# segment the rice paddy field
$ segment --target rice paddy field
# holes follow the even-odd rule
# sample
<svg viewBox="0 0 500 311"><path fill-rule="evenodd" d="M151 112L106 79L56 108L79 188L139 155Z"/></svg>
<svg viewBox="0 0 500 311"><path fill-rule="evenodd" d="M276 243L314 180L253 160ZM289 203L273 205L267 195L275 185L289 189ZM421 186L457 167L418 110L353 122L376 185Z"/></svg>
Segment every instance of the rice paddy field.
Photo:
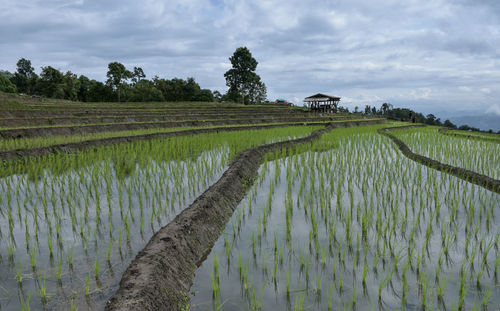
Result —
<svg viewBox="0 0 500 311"><path fill-rule="evenodd" d="M388 122L383 124L331 129L317 141L266 154L255 179L206 258L196 270L196 277L189 293L189 308L195 310L496 310L500 304L500 284L498 279L500 235L500 194L417 163L405 157L388 137L378 134L377 129L406 125ZM53 102L9 98L0 103L0 151L20 153L17 159L3 160L0 166L0 310L103 310L107 300L117 291L122 274L155 233L170 222L221 177L240 152L260 145L299 138L344 120L371 121L358 115L319 115L276 105L253 106L213 103L153 103L137 104ZM446 135L431 127L391 130L416 153L497 179L500 174L499 143ZM217 124L148 127L153 122L227 120ZM138 139L140 135L178 132L196 129L196 134ZM91 142L103 142L81 149L60 149L59 144ZM109 144L105 139L123 137L127 142ZM40 154L32 150L47 147L52 152ZM228 131L223 127L241 127ZM204 134L205 129L218 129Z"/></svg>
<svg viewBox="0 0 500 311"><path fill-rule="evenodd" d="M136 253L141 250L155 231L166 223L221 175L236 153L253 146L308 135L316 127L287 127L271 130L255 130L198 135L104 147L74 156L61 154L19 163L3 168L0 181L2 211L0 219L3 264L0 268L2 288L12 290L1 293L6 306L14 305L13 310L30 302L31 306L54 308L60 304L77 306L82 297L88 296L89 308L94 309L92 297L98 300L101 293L105 298L116 286L122 273ZM24 175L11 173L25 170Z"/></svg>
<svg viewBox="0 0 500 311"><path fill-rule="evenodd" d="M416 163L402 156L388 138L377 134L376 130L380 125L336 130L325 135L308 150L271 154L260 169L259 179L239 206L207 259L199 269L191 293L192 310L352 310L427 310L498 310L500 289L498 281L500 196L457 178Z"/></svg>
<svg viewBox="0 0 500 311"><path fill-rule="evenodd" d="M500 179L500 141L471 139L467 139L459 136L452 136L439 134L437 127L426 127L422 128L417 128L392 131L395 135L408 145L413 152L423 155L447 164L464 168L496 179ZM493 137L500 137L498 134L489 134Z"/></svg>

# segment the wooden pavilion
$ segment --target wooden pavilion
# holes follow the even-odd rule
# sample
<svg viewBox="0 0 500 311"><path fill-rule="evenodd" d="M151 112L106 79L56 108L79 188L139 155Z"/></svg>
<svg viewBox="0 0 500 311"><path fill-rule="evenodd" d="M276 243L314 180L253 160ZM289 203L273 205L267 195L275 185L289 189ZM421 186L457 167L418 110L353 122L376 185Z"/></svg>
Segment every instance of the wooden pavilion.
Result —
<svg viewBox="0 0 500 311"><path fill-rule="evenodd" d="M326 112L332 112L336 113L339 101L340 101L340 97L331 96L319 93L305 98L304 101L308 106L311 110L315 111Z"/></svg>

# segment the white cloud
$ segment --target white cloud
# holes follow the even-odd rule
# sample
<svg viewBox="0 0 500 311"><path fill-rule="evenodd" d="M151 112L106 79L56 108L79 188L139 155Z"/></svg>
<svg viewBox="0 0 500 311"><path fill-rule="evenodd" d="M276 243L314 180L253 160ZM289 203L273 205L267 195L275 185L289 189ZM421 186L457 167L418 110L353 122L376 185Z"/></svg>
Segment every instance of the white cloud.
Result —
<svg viewBox="0 0 500 311"><path fill-rule="evenodd" d="M490 106L486 111L487 114L494 114L498 116L500 116L500 104L494 104Z"/></svg>

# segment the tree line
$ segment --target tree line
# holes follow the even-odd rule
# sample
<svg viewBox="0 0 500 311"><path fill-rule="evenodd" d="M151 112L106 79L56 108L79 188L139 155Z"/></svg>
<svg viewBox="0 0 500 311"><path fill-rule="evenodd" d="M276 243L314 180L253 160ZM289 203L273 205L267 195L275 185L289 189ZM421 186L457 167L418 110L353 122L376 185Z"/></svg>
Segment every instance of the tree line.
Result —
<svg viewBox="0 0 500 311"><path fill-rule="evenodd" d="M493 133L493 130L485 131L478 128L465 125L458 126L452 122L448 118L444 121L437 117L433 114L427 114L425 117L423 114L407 108L394 108L391 104L387 103L383 103L379 109L374 106L366 105L363 111L358 111L359 107L355 107L355 113L361 113L367 115L381 115L391 120L421 123L429 125L443 126L452 129L456 129L469 131ZM497 132L500 134L500 131Z"/></svg>
<svg viewBox="0 0 500 311"><path fill-rule="evenodd" d="M180 79L181 78L166 79L156 76L151 79L147 79L142 67L134 67L130 70L124 65L118 62L112 62L108 64L107 79L105 83L89 78L83 75L78 76L70 71L65 73L51 66L41 67L40 75L36 73L29 59L22 58L16 63L17 69L15 73L0 70L0 91L11 93L19 93L50 98L73 100L78 100L84 102L102 102L125 101L138 102L161 101L197 101L201 102L224 101L242 102L246 104L253 103L260 103L266 101L266 86L255 72L258 63L246 47L239 47L230 58L232 68L225 73L226 83L229 88L226 94L201 88L194 78Z"/></svg>
<svg viewBox="0 0 500 311"><path fill-rule="evenodd" d="M17 69L14 74L7 71L0 71L0 91L11 93L20 93L51 98L83 101L84 102L102 102L125 101L137 102L158 101L213 101L222 97L219 92L201 88L194 78L181 79L177 78L169 79L160 78L156 76L149 80L141 67L135 67L131 70L127 69L124 65L118 62L113 62L108 65L107 79L105 83L89 78L83 75L78 76L70 71L65 73L51 66L42 67L40 74L36 73L29 59L21 58L17 63Z"/></svg>

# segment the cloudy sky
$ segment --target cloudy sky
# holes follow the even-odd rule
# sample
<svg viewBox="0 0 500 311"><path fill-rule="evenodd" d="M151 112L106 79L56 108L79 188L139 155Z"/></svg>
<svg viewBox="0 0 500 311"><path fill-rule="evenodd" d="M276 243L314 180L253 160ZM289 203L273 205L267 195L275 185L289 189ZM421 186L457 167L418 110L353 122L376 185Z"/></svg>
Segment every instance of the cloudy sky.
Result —
<svg viewBox="0 0 500 311"><path fill-rule="evenodd" d="M119 61L128 67L141 66L148 77L185 78L193 76L203 88L226 91L223 74L230 67L228 59L237 47L247 46L259 63L257 70L268 87L268 99L284 98L301 104L304 97L319 92L343 97L341 104L350 108L377 105L387 101L398 107L409 107L425 113L476 113L480 111L500 115L500 1L496 0L367 0L311 1L297 0L275 1L245 0L34 0L0 0L0 69L15 71L15 64L20 57L29 58L38 73L42 66L51 65L63 71L72 71L104 82L108 62Z"/></svg>

